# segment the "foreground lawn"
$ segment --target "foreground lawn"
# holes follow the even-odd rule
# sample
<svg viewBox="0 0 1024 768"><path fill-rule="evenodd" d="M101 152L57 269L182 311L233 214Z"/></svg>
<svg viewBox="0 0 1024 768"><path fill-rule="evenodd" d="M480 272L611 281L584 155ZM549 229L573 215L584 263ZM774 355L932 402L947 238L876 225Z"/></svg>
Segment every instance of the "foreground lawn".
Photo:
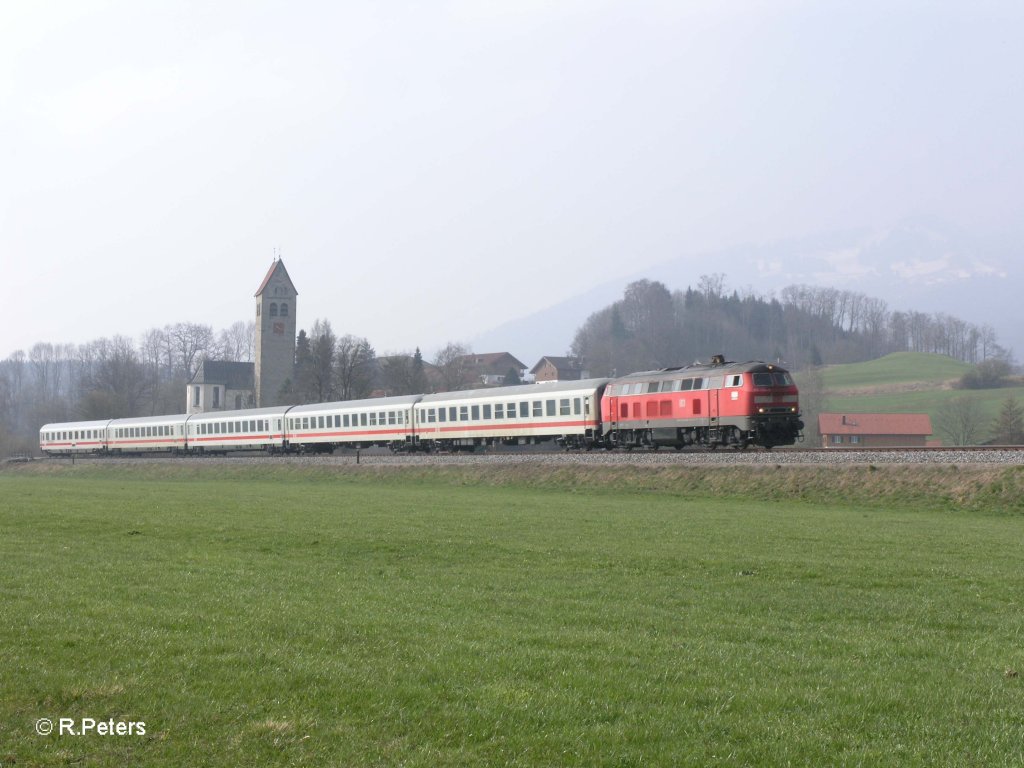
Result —
<svg viewBox="0 0 1024 768"><path fill-rule="evenodd" d="M396 477L383 484L362 476L219 480L212 471L186 481L100 472L94 476L0 476L0 765L454 765L1020 765L1024 757L1024 626L1024 517L1019 514L727 500L656 493L477 487ZM41 718L146 723L144 736L36 735L34 725Z"/></svg>

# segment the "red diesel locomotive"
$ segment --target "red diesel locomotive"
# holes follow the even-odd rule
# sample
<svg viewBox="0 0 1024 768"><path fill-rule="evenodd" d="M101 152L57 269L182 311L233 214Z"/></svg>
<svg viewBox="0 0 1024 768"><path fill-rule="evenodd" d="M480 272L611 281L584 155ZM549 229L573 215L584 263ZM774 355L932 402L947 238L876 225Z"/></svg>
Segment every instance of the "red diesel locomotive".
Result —
<svg viewBox="0 0 1024 768"><path fill-rule="evenodd" d="M758 445L768 448L796 443L804 426L800 418L797 389L789 372L778 366L761 362L734 363L716 355L710 364L637 373L611 381L603 393L601 411L605 440L608 447L638 447L731 446L741 448Z"/></svg>

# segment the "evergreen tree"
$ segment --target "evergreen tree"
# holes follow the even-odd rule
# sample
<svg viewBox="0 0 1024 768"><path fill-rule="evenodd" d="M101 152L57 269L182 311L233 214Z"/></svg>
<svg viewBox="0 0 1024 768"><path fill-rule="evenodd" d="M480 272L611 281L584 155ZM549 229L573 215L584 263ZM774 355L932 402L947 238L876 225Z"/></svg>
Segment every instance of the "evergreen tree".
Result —
<svg viewBox="0 0 1024 768"><path fill-rule="evenodd" d="M1024 410L1015 397L1009 396L1004 402L994 425L994 440L997 445L1019 445L1024 444Z"/></svg>
<svg viewBox="0 0 1024 768"><path fill-rule="evenodd" d="M412 393L416 394L427 393L429 390L429 384L427 378L422 355L420 348L416 347L412 360L411 385Z"/></svg>

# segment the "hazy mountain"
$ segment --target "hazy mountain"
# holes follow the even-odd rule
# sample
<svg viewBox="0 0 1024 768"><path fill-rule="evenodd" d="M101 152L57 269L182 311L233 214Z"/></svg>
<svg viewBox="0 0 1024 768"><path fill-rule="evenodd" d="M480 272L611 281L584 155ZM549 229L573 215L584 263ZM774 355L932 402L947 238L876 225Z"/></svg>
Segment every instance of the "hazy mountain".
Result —
<svg viewBox="0 0 1024 768"><path fill-rule="evenodd" d="M1019 309L1024 278L1020 249L1014 244L981 241L937 222L914 220L883 230L861 230L824 234L776 243L755 244L709 253L681 256L654 268L607 282L550 308L494 328L471 341L475 350L510 350L530 366L543 355L565 354L577 329L590 314L621 298L625 285L640 278L660 280L672 291L696 286L702 274L724 273L725 289L771 296L790 284L808 284L854 291L885 300L891 310L949 314L974 324L994 326L1001 344L1018 352L1024 349L1024 330Z"/></svg>

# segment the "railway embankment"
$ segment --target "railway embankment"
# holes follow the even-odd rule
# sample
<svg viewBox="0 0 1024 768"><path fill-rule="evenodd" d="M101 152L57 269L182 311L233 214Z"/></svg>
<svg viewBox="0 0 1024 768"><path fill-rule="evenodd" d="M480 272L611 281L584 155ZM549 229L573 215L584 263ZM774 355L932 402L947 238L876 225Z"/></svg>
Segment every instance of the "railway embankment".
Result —
<svg viewBox="0 0 1024 768"><path fill-rule="evenodd" d="M128 482L193 482L226 481L261 483L297 481L337 482L341 493L346 483L406 483L423 488L424 492L445 493L463 486L528 487L575 493L665 494L689 498L725 498L822 503L878 509L912 506L950 512L968 510L999 514L1024 514L1024 466L1020 452L965 454L960 461L895 461L891 451L877 454L831 455L815 460L786 453L733 455L597 454L559 454L523 456L365 456L289 457L171 458L47 460L2 465L0 475L34 475L58 481L62 477L118 479Z"/></svg>

